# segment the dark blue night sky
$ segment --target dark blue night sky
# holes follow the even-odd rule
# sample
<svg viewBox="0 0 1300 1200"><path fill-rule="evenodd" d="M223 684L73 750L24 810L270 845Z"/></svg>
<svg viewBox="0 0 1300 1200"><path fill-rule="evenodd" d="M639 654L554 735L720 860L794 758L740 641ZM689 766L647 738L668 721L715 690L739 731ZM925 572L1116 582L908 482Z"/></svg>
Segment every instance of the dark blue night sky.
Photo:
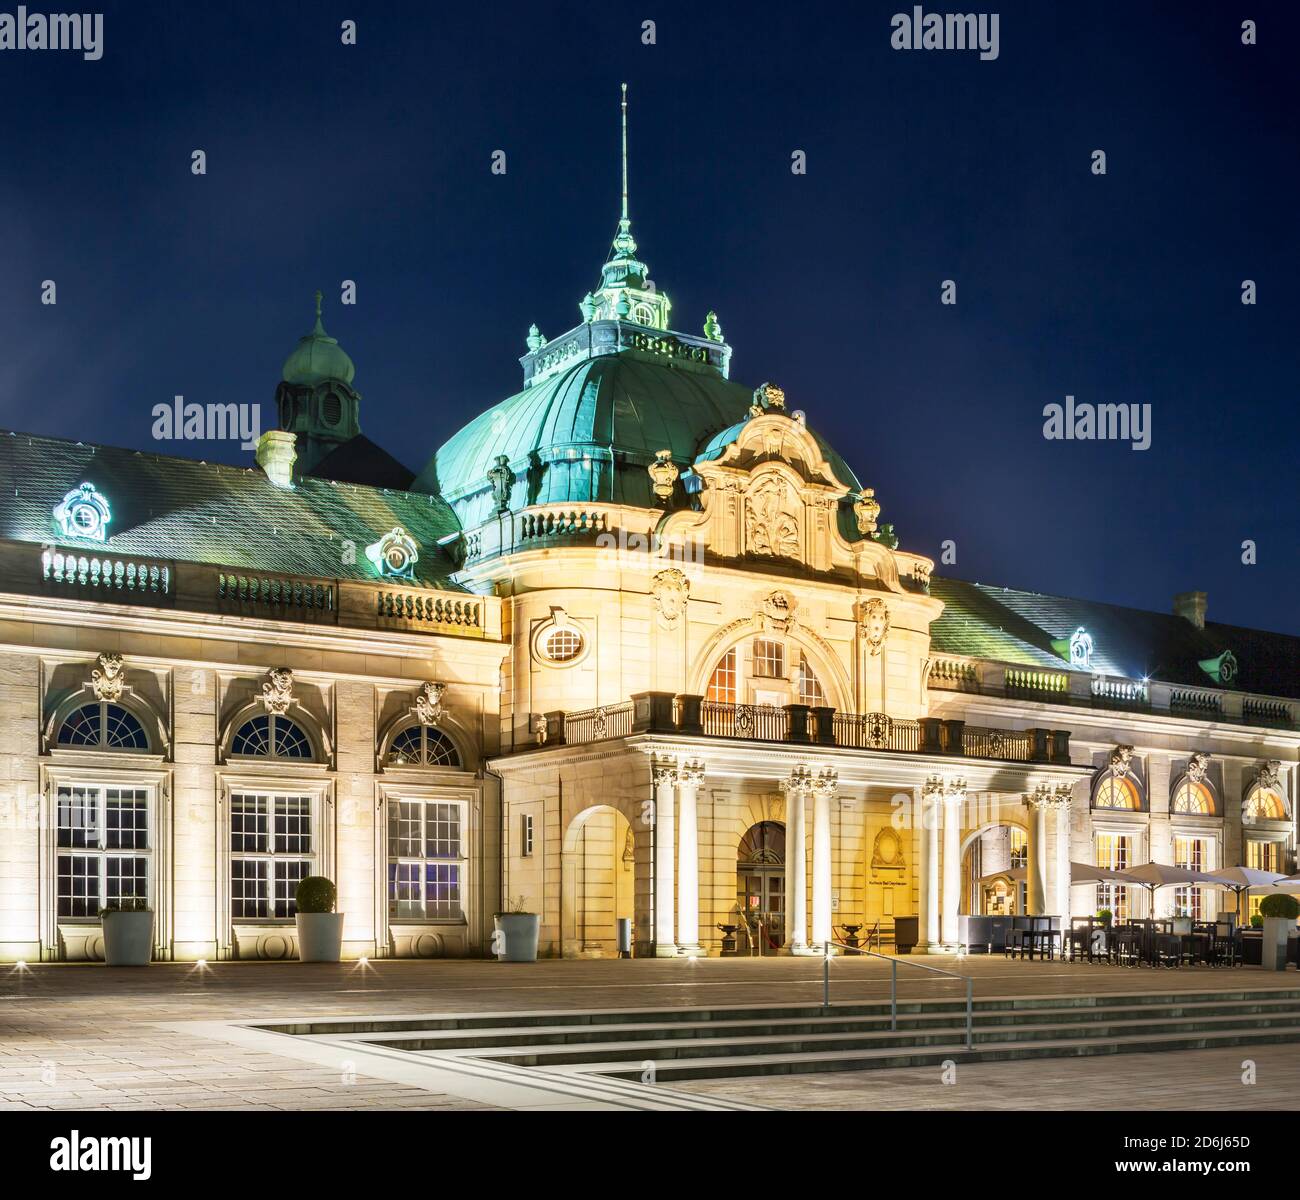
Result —
<svg viewBox="0 0 1300 1200"><path fill-rule="evenodd" d="M1297 510L1300 6L1289 3L1022 3L1000 0L1000 57L890 49L890 16L910 3L710 4L170 3L105 4L105 56L0 52L0 424L26 431L247 463L238 446L153 442L151 409L179 393L196 402L262 401L265 428L282 361L311 324L313 289L325 291L325 324L356 361L364 431L416 470L460 423L521 386L518 359L530 321L553 337L579 321L577 302L594 285L618 216L618 82L630 83L632 226L654 277L674 302L673 325L695 333L713 307L734 350L733 378L777 383L877 492L905 547L938 557L942 540L956 541L957 563L939 570L964 578L1167 611L1176 590L1206 589L1210 619L1300 633ZM1042 409L1070 393L1080 402L1152 404L1152 447L1044 440ZM357 281L358 306L339 307L341 280ZM1240 22L1258 21L1259 45L1241 45ZM359 45L340 44L343 19L358 21ZM942 280L958 282L958 305L940 305ZM39 303L45 278L58 282L58 306ZM207 151L208 175L190 174L193 149ZM1258 305L1239 302L1246 278L1258 282ZM790 173L794 149L807 151L808 175ZM1258 543L1258 565L1241 565L1244 539ZM493 150L507 151L507 175L490 174ZM1093 150L1106 150L1108 175L1090 173ZM657 21L657 45L641 44L643 19Z"/></svg>

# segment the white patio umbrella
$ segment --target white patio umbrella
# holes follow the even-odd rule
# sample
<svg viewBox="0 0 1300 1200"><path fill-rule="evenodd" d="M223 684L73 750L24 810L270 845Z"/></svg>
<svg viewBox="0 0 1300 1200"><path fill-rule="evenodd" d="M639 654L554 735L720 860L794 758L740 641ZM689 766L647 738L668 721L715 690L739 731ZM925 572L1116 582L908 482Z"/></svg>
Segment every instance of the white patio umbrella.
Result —
<svg viewBox="0 0 1300 1200"><path fill-rule="evenodd" d="M1300 879L1287 878L1271 884L1254 886L1249 889L1250 894L1254 896L1261 896L1273 894L1279 894L1300 895Z"/></svg>
<svg viewBox="0 0 1300 1200"><path fill-rule="evenodd" d="M1154 893L1158 888L1170 886L1184 886L1196 884L1224 886L1224 881L1210 873L1153 862L1149 862L1130 869L1127 873L1131 881L1147 889L1151 899L1151 910L1154 914Z"/></svg>
<svg viewBox="0 0 1300 1200"><path fill-rule="evenodd" d="M1257 887L1269 886L1278 882L1284 878L1280 873L1238 866L1219 868L1209 873L1221 880L1224 887L1234 892L1235 906L1240 921L1241 914L1241 898L1243 893Z"/></svg>
<svg viewBox="0 0 1300 1200"><path fill-rule="evenodd" d="M1127 872L1113 869L1101 868L1087 864L1070 863L1071 886L1098 883L1112 883L1131 884L1136 882Z"/></svg>

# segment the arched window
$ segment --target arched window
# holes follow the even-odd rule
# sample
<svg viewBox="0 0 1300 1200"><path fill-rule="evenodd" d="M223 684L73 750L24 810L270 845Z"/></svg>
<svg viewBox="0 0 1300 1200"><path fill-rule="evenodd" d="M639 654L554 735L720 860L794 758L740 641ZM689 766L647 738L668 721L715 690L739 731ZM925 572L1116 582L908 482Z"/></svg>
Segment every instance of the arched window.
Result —
<svg viewBox="0 0 1300 1200"><path fill-rule="evenodd" d="M783 865L785 858L786 837L784 826L778 822L764 821L751 826L742 839L738 851L738 861L742 866Z"/></svg>
<svg viewBox="0 0 1300 1200"><path fill-rule="evenodd" d="M243 723L236 731L231 740L230 756L309 760L314 757L311 742L298 724L284 715L272 713L254 716Z"/></svg>
<svg viewBox="0 0 1300 1200"><path fill-rule="evenodd" d="M149 739L141 722L125 708L118 704L106 702L94 702L75 709L64 719L57 732L56 741L57 746L108 750L149 751Z"/></svg>
<svg viewBox="0 0 1300 1200"><path fill-rule="evenodd" d="M829 704L825 692L806 655L801 650L796 675L799 703L816 707L825 707Z"/></svg>
<svg viewBox="0 0 1300 1200"><path fill-rule="evenodd" d="M1244 814L1247 820L1285 820L1287 816L1287 807L1285 799L1277 789L1256 784L1248 791L1244 808Z"/></svg>
<svg viewBox="0 0 1300 1200"><path fill-rule="evenodd" d="M391 740L386 762L391 765L444 766L458 768L462 766L460 754L449 737L433 726L418 724L403 729Z"/></svg>
<svg viewBox="0 0 1300 1200"><path fill-rule="evenodd" d="M707 701L726 704L735 704L737 700L737 648L733 646L719 661L710 678L705 697Z"/></svg>
<svg viewBox="0 0 1300 1200"><path fill-rule="evenodd" d="M1138 811L1142 808L1141 796L1136 782L1130 775L1118 776L1108 770L1100 778L1095 786L1093 794L1093 807L1100 809L1114 809Z"/></svg>
<svg viewBox="0 0 1300 1200"><path fill-rule="evenodd" d="M1214 795L1208 783L1184 777L1177 786L1171 801L1171 811L1176 814L1199 815L1212 815L1215 811Z"/></svg>

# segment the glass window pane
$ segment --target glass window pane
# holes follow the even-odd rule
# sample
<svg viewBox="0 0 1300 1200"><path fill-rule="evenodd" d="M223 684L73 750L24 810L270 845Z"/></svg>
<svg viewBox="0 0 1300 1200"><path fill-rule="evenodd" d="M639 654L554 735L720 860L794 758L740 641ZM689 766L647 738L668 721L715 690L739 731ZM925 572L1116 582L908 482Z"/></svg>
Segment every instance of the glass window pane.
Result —
<svg viewBox="0 0 1300 1200"><path fill-rule="evenodd" d="M57 843L59 847L74 848L97 848L100 844L99 821L99 797L97 791L83 787L60 786L57 795Z"/></svg>
<svg viewBox="0 0 1300 1200"><path fill-rule="evenodd" d="M272 909L272 915L277 918L288 918L296 915L295 891L298 883L310 873L311 864L308 860L276 859L272 861L274 866L274 891Z"/></svg>
<svg viewBox="0 0 1300 1200"><path fill-rule="evenodd" d="M57 916L69 918L84 918L96 916L102 906L100 900L99 860L97 856L81 855L59 855L57 862Z"/></svg>
<svg viewBox="0 0 1300 1200"><path fill-rule="evenodd" d="M259 919L269 916L267 883L269 864L267 860L233 858L231 866L232 917L236 919Z"/></svg>
<svg viewBox="0 0 1300 1200"><path fill-rule="evenodd" d="M269 850L268 833L267 798L262 796L251 796L235 794L231 798L231 853L265 853Z"/></svg>

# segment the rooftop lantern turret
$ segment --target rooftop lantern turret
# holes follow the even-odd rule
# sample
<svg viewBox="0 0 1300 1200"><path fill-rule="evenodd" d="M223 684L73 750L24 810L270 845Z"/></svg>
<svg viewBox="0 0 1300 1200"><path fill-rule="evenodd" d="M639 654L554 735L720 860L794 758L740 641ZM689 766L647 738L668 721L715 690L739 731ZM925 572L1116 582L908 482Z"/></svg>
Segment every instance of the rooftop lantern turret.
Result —
<svg viewBox="0 0 1300 1200"><path fill-rule="evenodd" d="M299 471L306 472L337 447L360 434L359 417L360 394L351 386L356 371L353 362L337 341L324 330L321 313L322 294L318 289L315 293L315 319L313 329L301 338L297 346L285 361L276 395L276 402L280 428L296 435Z"/></svg>

